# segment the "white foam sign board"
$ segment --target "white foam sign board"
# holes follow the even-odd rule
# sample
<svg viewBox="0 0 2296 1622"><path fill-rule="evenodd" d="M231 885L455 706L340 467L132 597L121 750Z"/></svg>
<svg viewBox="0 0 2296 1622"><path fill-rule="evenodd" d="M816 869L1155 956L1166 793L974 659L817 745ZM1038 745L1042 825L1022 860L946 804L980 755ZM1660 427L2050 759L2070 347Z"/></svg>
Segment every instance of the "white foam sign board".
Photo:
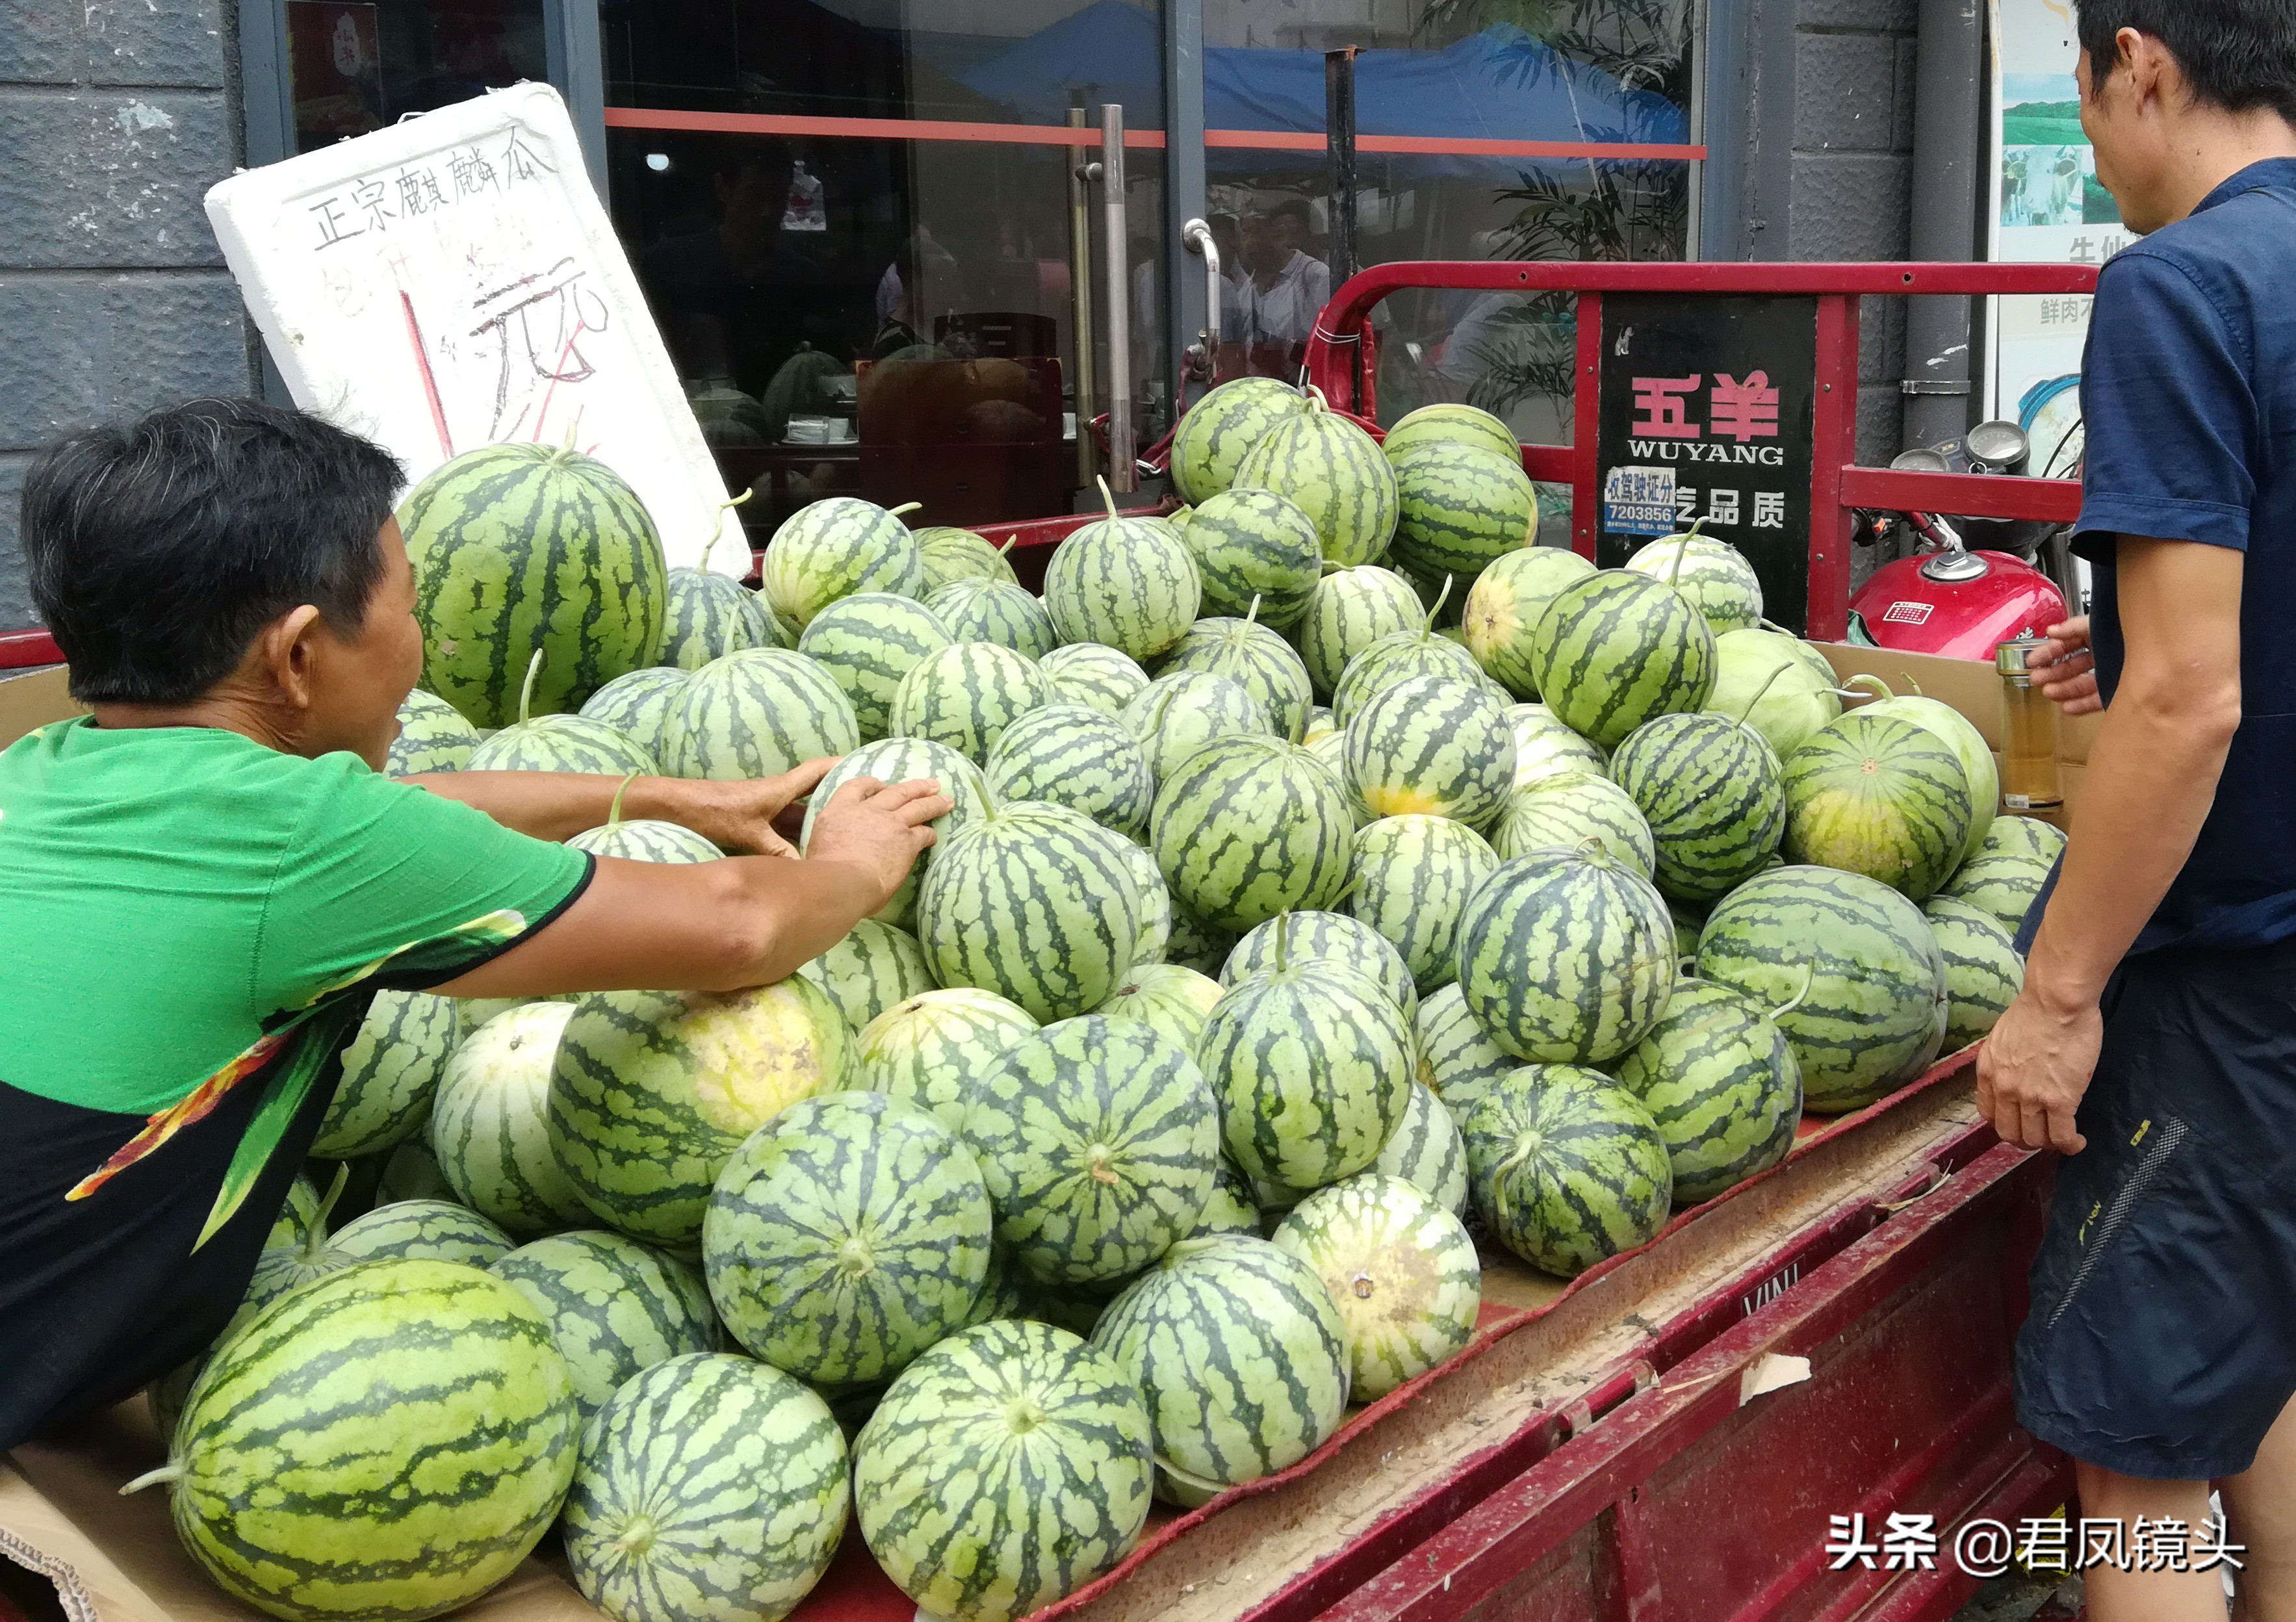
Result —
<svg viewBox="0 0 2296 1622"><path fill-rule="evenodd" d="M556 90L523 83L222 181L206 194L209 223L295 403L382 443L419 479L456 455L496 442L572 443L629 480L654 519L669 564L694 567L722 527L727 538L713 561L720 569L745 572L749 558L722 482L622 248L589 181L572 123Z"/></svg>

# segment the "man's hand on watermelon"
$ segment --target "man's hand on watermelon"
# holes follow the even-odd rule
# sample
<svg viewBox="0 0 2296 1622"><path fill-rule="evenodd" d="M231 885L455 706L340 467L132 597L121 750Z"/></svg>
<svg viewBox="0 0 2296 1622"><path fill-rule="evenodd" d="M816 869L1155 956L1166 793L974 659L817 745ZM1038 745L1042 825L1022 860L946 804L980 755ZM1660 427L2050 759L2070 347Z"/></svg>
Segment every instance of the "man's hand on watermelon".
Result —
<svg viewBox="0 0 2296 1622"><path fill-rule="evenodd" d="M439 796L471 805L506 826L535 837L560 841L608 822L619 793L620 820L664 820L686 827L730 853L794 857L805 812L804 800L836 760L822 757L776 776L728 782L644 775L625 781L612 776L545 772L458 772L425 774L405 779Z"/></svg>

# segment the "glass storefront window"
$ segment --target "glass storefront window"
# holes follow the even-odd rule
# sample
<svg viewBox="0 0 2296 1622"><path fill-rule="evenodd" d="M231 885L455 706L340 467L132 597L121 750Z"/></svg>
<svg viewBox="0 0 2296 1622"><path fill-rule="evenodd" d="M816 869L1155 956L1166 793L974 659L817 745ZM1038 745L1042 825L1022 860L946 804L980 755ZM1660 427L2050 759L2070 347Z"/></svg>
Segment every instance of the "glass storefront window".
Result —
<svg viewBox="0 0 2296 1622"><path fill-rule="evenodd" d="M486 90L546 78L542 0L455 0L437 4L413 0L284 0L297 151L300 152L383 127L403 117L465 100Z"/></svg>

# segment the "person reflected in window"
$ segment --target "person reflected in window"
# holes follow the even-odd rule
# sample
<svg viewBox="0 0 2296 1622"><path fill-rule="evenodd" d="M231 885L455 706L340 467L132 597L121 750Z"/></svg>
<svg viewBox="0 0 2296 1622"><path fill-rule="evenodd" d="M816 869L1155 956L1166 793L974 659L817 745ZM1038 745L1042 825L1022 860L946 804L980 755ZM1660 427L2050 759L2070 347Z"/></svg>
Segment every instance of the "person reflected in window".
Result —
<svg viewBox="0 0 2296 1622"><path fill-rule="evenodd" d="M1250 353L1251 371L1267 375L1289 375L1297 369L1317 315L1330 298L1330 268L1303 250L1309 235L1309 209L1304 199L1286 199L1266 212L1245 216L1241 233L1244 271L1238 336Z"/></svg>

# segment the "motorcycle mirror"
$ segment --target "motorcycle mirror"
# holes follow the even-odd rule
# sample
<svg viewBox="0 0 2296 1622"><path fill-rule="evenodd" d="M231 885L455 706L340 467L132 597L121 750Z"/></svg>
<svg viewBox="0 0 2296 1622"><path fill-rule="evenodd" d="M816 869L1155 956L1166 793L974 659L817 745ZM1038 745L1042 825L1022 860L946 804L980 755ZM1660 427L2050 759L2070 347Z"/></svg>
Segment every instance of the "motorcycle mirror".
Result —
<svg viewBox="0 0 2296 1622"><path fill-rule="evenodd" d="M2031 447L2025 432L2013 422L1997 420L1978 424L1968 431L1964 442L1968 455L1980 471L1996 473L2011 472L2027 461Z"/></svg>

